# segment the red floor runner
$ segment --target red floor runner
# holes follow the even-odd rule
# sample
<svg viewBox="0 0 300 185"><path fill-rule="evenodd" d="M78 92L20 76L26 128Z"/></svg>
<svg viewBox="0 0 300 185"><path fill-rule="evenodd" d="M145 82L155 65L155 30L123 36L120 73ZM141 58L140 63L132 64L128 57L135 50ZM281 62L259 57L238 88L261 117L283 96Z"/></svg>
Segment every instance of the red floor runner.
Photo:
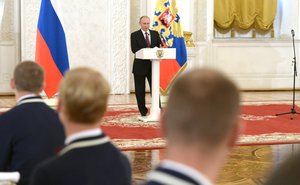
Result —
<svg viewBox="0 0 300 185"><path fill-rule="evenodd" d="M271 133L300 133L300 114L288 114L280 116L274 116L278 113L290 112L292 106L288 105L263 105L259 106L242 106L242 118L246 124L246 128L243 134L248 135L266 134ZM300 111L300 110L297 106L295 111ZM295 117L292 121L291 118L290 120L291 116Z"/></svg>
<svg viewBox="0 0 300 185"><path fill-rule="evenodd" d="M244 131L242 137L252 137L249 141L248 138L244 141L241 141L241 145L246 144L261 143L266 143L271 142L272 144L277 143L289 143L289 142L293 143L295 139L287 138L290 140L285 140L281 138L277 142L276 138L270 141L270 137L274 134L278 135L279 134L294 135L300 134L300 114L296 114L292 115L290 114L279 116L274 115L278 113L288 112L291 111L291 105L274 104L272 105L250 105L242 106L242 110L241 119L245 124L246 126ZM135 119L139 114L137 110L122 110L114 111L110 110L107 112L102 123L102 129L113 139L146 139L161 138L162 136L159 124L155 123L145 123L139 122ZM268 136L268 140L264 140L264 137L260 135ZM299 107L296 107L296 111L300 111ZM295 117L291 120L291 116ZM258 136L258 137L254 139L252 138Z"/></svg>
<svg viewBox="0 0 300 185"><path fill-rule="evenodd" d="M271 105L248 105L242 106L241 121L245 122L245 129L242 135L241 135L237 144L240 145L274 144L300 143L300 114L288 114L280 116L276 116L277 113L291 112L292 105L274 104ZM120 149L126 149L164 148L165 144L165 140L163 139L159 123L144 123L137 120L136 118L139 114L135 105L111 105L104 117L101 123L101 127L104 131ZM300 107L295 107L296 111L300 111ZM293 120L289 119L293 116Z"/></svg>

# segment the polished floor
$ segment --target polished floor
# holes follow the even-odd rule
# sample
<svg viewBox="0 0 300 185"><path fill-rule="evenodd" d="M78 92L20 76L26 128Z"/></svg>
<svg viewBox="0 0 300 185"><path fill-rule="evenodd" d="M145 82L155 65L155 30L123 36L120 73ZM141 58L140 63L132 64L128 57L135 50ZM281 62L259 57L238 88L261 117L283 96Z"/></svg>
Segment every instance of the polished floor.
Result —
<svg viewBox="0 0 300 185"><path fill-rule="evenodd" d="M221 172L218 180L215 184L219 185L262 185L268 174L268 173L274 169L288 156L293 154L300 149L299 144L292 144L288 145L269 145L247 146L240 146L233 148L225 165ZM139 182L143 181L150 170L155 167L164 156L164 149L160 150L148 150L128 151L124 152L128 157L132 165L133 173L133 184L139 184ZM270 91L266 92L242 92L242 104L268 104L281 103L292 104L292 92L288 91ZM111 95L109 101L109 105L128 104L135 104L135 97L132 95ZM15 105L15 101L13 96L0 96L0 108L8 108ZM50 106L55 106L56 102L56 99L45 100ZM296 92L296 105L300 103L300 92ZM147 102L150 103L150 95L147 95Z"/></svg>

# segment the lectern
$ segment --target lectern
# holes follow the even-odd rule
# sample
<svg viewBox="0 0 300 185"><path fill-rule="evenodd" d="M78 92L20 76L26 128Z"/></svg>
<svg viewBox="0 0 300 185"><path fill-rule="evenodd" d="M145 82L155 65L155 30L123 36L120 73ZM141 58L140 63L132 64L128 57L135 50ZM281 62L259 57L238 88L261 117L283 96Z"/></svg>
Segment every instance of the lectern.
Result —
<svg viewBox="0 0 300 185"><path fill-rule="evenodd" d="M151 104L150 115L145 118L140 118L141 121L146 122L154 122L159 121L160 113L159 102L160 72L160 60L165 59L176 59L176 49L174 48L145 48L136 52L136 53L135 57L139 59L144 59L151 60L152 64L152 97Z"/></svg>

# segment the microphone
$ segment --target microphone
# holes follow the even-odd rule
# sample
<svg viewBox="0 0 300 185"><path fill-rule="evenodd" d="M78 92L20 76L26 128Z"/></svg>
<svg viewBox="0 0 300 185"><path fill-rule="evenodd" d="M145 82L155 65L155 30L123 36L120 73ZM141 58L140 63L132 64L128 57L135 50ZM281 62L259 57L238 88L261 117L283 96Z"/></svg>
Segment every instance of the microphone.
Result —
<svg viewBox="0 0 300 185"><path fill-rule="evenodd" d="M163 34L159 34L159 36L160 36L162 40L166 41L165 36L164 38Z"/></svg>
<svg viewBox="0 0 300 185"><path fill-rule="evenodd" d="M291 32L292 36L295 36L294 30L292 28Z"/></svg>
<svg viewBox="0 0 300 185"><path fill-rule="evenodd" d="M168 42L164 36L162 35L164 34L159 34L163 43L163 47L168 46L166 45Z"/></svg>

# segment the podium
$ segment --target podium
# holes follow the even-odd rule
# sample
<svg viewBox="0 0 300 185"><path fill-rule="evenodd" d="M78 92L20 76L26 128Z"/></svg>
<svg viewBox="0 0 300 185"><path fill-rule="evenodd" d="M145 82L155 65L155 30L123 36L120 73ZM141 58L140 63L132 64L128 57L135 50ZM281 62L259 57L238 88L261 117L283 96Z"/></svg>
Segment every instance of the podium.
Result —
<svg viewBox="0 0 300 185"><path fill-rule="evenodd" d="M145 118L138 119L144 122L154 122L159 121L160 117L159 99L160 79L160 60L165 59L176 59L176 49L174 48L145 48L136 52L135 57L138 59L144 59L151 60L152 64L152 97L151 104L150 115Z"/></svg>

